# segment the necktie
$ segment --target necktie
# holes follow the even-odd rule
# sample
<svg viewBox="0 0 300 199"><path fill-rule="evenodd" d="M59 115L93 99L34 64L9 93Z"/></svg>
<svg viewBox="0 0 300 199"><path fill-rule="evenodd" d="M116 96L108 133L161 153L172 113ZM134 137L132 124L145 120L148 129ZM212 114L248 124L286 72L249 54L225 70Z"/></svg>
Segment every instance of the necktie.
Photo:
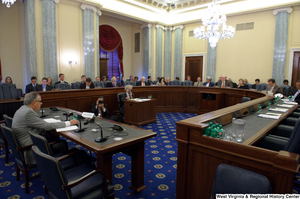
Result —
<svg viewBox="0 0 300 199"><path fill-rule="evenodd" d="M143 86L145 86L143 82L142 85Z"/></svg>
<svg viewBox="0 0 300 199"><path fill-rule="evenodd" d="M199 82L198 81L197 86L199 86Z"/></svg>
<svg viewBox="0 0 300 199"><path fill-rule="evenodd" d="M98 117L102 118L102 113L101 115L102 111L101 113L101 108L99 106L98 111Z"/></svg>
<svg viewBox="0 0 300 199"><path fill-rule="evenodd" d="M222 88L226 87L225 86L225 82L222 83Z"/></svg>
<svg viewBox="0 0 300 199"><path fill-rule="evenodd" d="M293 97L293 101L295 99L300 92L300 90L298 90Z"/></svg>
<svg viewBox="0 0 300 199"><path fill-rule="evenodd" d="M44 85L43 90L44 91L46 91L46 87Z"/></svg>

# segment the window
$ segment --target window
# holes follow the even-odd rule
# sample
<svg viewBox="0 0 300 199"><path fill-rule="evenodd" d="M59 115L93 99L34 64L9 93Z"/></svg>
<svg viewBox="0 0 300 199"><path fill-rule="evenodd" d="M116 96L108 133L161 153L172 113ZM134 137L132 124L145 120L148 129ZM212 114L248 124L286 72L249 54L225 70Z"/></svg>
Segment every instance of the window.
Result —
<svg viewBox="0 0 300 199"><path fill-rule="evenodd" d="M118 79L120 76L120 67L118 58L117 54L117 50L116 50L112 52L105 52L104 50L100 49L100 58L108 58L107 65L107 75L109 78L110 79L114 74Z"/></svg>

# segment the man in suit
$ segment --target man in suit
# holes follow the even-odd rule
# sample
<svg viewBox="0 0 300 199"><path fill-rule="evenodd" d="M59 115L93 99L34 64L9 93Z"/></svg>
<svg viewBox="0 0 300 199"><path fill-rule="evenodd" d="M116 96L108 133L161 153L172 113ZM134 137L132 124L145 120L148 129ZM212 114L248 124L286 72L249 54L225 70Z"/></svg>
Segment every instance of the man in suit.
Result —
<svg viewBox="0 0 300 199"><path fill-rule="evenodd" d="M169 77L167 78L166 79L166 84L164 85L168 86L171 86L171 81Z"/></svg>
<svg viewBox="0 0 300 199"><path fill-rule="evenodd" d="M34 76L32 76L31 79L31 83L27 85L26 86L26 90L25 88L27 94L28 93L29 93L33 91L36 91L37 87L36 89L37 83L37 78Z"/></svg>
<svg viewBox="0 0 300 199"><path fill-rule="evenodd" d="M200 86L204 83L201 82L201 77L198 77L197 80L197 82L194 82L194 86Z"/></svg>
<svg viewBox="0 0 300 199"><path fill-rule="evenodd" d="M138 82L138 76L135 76L134 79L135 86L137 86Z"/></svg>
<svg viewBox="0 0 300 199"><path fill-rule="evenodd" d="M124 92L121 96L120 94L120 108L119 110L121 115L124 115L124 100L134 99L134 94L132 92L132 86L130 85L126 85L125 88L125 94Z"/></svg>
<svg viewBox="0 0 300 199"><path fill-rule="evenodd" d="M48 85L48 78L46 77L45 76L42 80L42 85L37 85L37 87L36 91L50 91L54 88L52 86Z"/></svg>
<svg viewBox="0 0 300 199"><path fill-rule="evenodd" d="M68 84L68 82L64 81L64 75L65 74L61 73L59 75L59 81L54 84L57 84L64 83Z"/></svg>
<svg viewBox="0 0 300 199"><path fill-rule="evenodd" d="M109 112L107 108L107 104L104 103L104 99L103 96L99 96L97 100L97 102L93 103L91 106L91 112L92 112L97 116L104 118L106 118L108 116Z"/></svg>
<svg viewBox="0 0 300 199"><path fill-rule="evenodd" d="M180 81L179 77L176 77L175 80Z"/></svg>
<svg viewBox="0 0 300 199"><path fill-rule="evenodd" d="M191 78L189 74L186 79L186 81L191 81Z"/></svg>
<svg viewBox="0 0 300 199"><path fill-rule="evenodd" d="M289 83L289 82L286 78L283 82L283 85L290 86L288 85Z"/></svg>
<svg viewBox="0 0 300 199"><path fill-rule="evenodd" d="M19 108L14 115L12 125L12 129L21 146L25 146L33 144L29 134L29 130L32 130L39 135L46 136L45 131L50 131L59 128L63 128L72 125L78 124L78 120L72 120L64 122L49 123L40 118L36 111L40 110L42 103L41 95L36 92L32 92L25 95L24 101L24 105ZM36 164L35 160L31 151L31 148L24 153L26 164ZM63 143L59 143L52 146L55 151L60 149L65 147L60 145Z"/></svg>
<svg viewBox="0 0 300 199"><path fill-rule="evenodd" d="M255 79L255 84L251 85L251 89L258 89L256 88L259 83L260 85L260 79Z"/></svg>
<svg viewBox="0 0 300 199"><path fill-rule="evenodd" d="M111 80L111 82L107 82L106 85L106 87L122 87L119 82L118 83L115 77L112 77Z"/></svg>
<svg viewBox="0 0 300 199"><path fill-rule="evenodd" d="M268 80L268 85L269 85L266 90L266 91L270 92L274 94L281 93L279 94L283 94L283 91L281 87L275 84L275 79L272 78Z"/></svg>
<svg viewBox="0 0 300 199"><path fill-rule="evenodd" d="M143 75L141 78L141 81L137 82L137 86L149 86L149 83L145 81L145 77Z"/></svg>
<svg viewBox="0 0 300 199"><path fill-rule="evenodd" d="M213 87L214 86L212 82L211 83L212 78L209 76L207 76L206 81L207 82L203 83L204 86L209 87Z"/></svg>
<svg viewBox="0 0 300 199"><path fill-rule="evenodd" d="M218 82L218 86L222 88L230 87L231 89L233 87L232 82L231 82L225 79L228 78L224 75L222 75L220 80Z"/></svg>
<svg viewBox="0 0 300 199"><path fill-rule="evenodd" d="M91 78L88 77L86 80L86 82L80 84L80 89L90 89L95 88L95 87L91 79Z"/></svg>
<svg viewBox="0 0 300 199"><path fill-rule="evenodd" d="M292 93L293 95L292 101L294 101L298 103L299 105L300 103L300 81L299 79L296 83L296 89L298 90L294 90L294 93Z"/></svg>
<svg viewBox="0 0 300 199"><path fill-rule="evenodd" d="M85 83L86 81L86 77L87 76L83 75L81 77L81 83Z"/></svg>
<svg viewBox="0 0 300 199"><path fill-rule="evenodd" d="M153 85L152 78L151 76L148 76L148 83L149 85Z"/></svg>
<svg viewBox="0 0 300 199"><path fill-rule="evenodd" d="M96 78L95 76L95 81L100 81L100 77L98 75Z"/></svg>

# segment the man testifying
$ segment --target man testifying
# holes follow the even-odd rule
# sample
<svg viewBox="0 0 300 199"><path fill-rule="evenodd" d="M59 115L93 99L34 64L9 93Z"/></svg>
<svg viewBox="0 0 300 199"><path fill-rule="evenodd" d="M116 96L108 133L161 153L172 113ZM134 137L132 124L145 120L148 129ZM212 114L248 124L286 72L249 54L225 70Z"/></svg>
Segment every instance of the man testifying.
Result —
<svg viewBox="0 0 300 199"><path fill-rule="evenodd" d="M12 125L12 129L21 146L25 146L33 144L29 134L29 130L32 130L39 135L46 136L45 131L49 131L54 130L58 128L62 128L80 123L76 120L72 120L64 122L49 123L40 118L36 111L40 110L42 103L41 95L36 92L32 92L25 95L24 101L24 105L19 108L14 115ZM36 164L35 160L32 153L31 149L29 149L24 152L25 160L27 164ZM54 150L58 150L62 148L61 143L52 145Z"/></svg>

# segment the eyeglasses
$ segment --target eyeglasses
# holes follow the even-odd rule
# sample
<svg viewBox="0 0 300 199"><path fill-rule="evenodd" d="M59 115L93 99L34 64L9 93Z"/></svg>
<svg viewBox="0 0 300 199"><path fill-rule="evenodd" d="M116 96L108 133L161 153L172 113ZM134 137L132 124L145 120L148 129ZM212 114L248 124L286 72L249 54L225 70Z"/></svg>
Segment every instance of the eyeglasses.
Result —
<svg viewBox="0 0 300 199"><path fill-rule="evenodd" d="M42 100L40 101L35 100L36 102L40 102L42 105Z"/></svg>

